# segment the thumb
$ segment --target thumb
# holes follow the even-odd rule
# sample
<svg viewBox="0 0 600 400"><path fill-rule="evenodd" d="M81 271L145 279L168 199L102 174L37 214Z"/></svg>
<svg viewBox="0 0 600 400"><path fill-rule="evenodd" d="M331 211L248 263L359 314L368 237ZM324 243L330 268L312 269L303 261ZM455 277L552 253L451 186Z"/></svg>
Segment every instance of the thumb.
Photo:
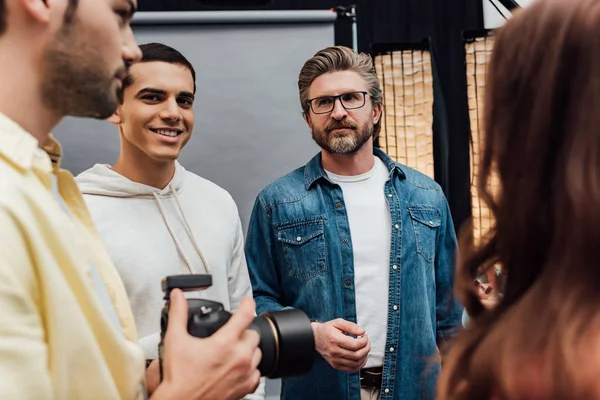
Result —
<svg viewBox="0 0 600 400"><path fill-rule="evenodd" d="M342 319L337 319L332 321L334 327L342 331L354 336L361 336L365 334L365 330L356 324L352 322Z"/></svg>
<svg viewBox="0 0 600 400"><path fill-rule="evenodd" d="M180 289L173 289L170 294L169 310L168 315L168 323L167 332L187 332L188 314L188 307L187 300Z"/></svg>

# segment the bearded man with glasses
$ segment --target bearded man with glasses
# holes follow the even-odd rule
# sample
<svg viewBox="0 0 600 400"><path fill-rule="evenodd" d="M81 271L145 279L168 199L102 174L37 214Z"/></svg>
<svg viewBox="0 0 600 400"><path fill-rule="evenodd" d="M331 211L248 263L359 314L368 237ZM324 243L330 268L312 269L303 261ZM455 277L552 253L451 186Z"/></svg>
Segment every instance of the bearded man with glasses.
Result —
<svg viewBox="0 0 600 400"><path fill-rule="evenodd" d="M282 398L303 400L334 399L394 399L411 400L433 399L436 380L441 368L437 351L461 324L462 309L452 296L456 236L446 198L438 184L424 175L396 162L372 143L381 128L382 94L371 57L336 45L320 51L307 61L301 70L298 83L304 118L321 151L304 166L275 181L260 192L254 205L248 231L246 255L258 313L289 308L301 308L311 319L319 355L311 372L303 376L283 379Z"/></svg>

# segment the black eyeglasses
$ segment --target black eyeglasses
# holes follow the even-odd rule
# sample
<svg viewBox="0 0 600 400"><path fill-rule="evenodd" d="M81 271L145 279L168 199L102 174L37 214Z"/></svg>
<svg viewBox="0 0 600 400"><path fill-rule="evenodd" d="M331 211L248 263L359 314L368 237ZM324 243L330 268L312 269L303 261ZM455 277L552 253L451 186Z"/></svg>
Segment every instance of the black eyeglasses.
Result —
<svg viewBox="0 0 600 400"><path fill-rule="evenodd" d="M339 99L343 107L347 110L358 109L364 106L366 102L366 95L369 93L362 91L357 91L353 92L349 92L334 96L323 96L308 100L311 110L316 114L324 114L332 112L335 106L335 102Z"/></svg>

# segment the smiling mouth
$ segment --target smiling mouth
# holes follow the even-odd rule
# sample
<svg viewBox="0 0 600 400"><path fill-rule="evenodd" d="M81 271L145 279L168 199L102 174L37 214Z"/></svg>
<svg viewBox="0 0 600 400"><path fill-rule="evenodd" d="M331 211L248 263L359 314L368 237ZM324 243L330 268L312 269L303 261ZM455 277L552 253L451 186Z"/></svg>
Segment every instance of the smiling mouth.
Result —
<svg viewBox="0 0 600 400"><path fill-rule="evenodd" d="M171 137L175 137L182 133L184 131L179 130L175 130L157 129L149 129L152 131L160 135Z"/></svg>

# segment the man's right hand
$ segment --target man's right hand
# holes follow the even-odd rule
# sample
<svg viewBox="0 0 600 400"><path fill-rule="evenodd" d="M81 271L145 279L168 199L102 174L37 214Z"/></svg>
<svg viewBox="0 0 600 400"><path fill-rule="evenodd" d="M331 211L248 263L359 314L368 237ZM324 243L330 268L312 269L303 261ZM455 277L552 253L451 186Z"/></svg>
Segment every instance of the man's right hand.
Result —
<svg viewBox="0 0 600 400"><path fill-rule="evenodd" d="M259 384L260 374L257 367L261 359L258 333L247 329L255 317L255 302L250 298L244 298L239 308L225 325L211 336L203 339L192 337L187 331L188 310L186 298L178 288L171 292L168 327L164 340L163 367L163 379L151 398L152 400L167 399L235 400L254 392Z"/></svg>
<svg viewBox="0 0 600 400"><path fill-rule="evenodd" d="M347 372L355 372L360 370L366 364L371 347L370 342L364 330L359 326L343 319L337 319L323 323L313 322L312 325L317 350L333 368Z"/></svg>

